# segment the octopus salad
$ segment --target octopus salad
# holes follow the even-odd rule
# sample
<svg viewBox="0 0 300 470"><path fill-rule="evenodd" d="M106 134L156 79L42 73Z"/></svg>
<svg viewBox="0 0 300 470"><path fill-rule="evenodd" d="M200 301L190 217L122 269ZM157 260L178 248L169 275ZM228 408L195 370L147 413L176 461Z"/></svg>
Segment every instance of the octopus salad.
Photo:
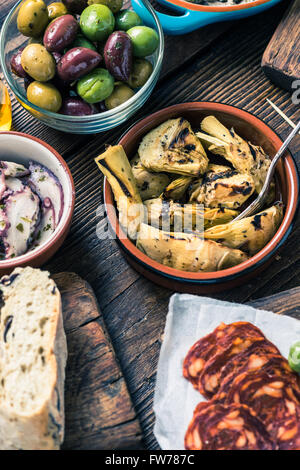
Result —
<svg viewBox="0 0 300 470"><path fill-rule="evenodd" d="M18 163L6 161L0 161L0 260L11 259L24 254L46 242L55 230L62 216L64 202L63 189L57 178L49 169L34 161L30 161L28 168Z"/></svg>
<svg viewBox="0 0 300 470"><path fill-rule="evenodd" d="M107 178L112 190L117 206L120 224L130 239L136 243L137 248L153 260L166 266L187 272L214 272L235 266L245 261L258 252L272 239L279 227L283 217L284 208L274 180L271 187L266 205L260 213L238 220L234 220L256 196L262 189L271 161L263 148L243 139L233 128L229 129L214 116L206 116L200 123L199 129L192 129L191 124L183 117L167 120L146 134L141 141L136 154L130 162L122 146L112 146L96 159L97 165Z"/></svg>

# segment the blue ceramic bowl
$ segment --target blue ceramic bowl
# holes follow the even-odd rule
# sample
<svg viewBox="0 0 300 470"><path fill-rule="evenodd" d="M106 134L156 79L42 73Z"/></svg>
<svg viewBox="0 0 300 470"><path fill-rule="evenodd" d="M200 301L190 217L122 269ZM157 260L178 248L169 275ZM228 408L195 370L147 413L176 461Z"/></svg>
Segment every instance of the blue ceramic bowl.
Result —
<svg viewBox="0 0 300 470"><path fill-rule="evenodd" d="M180 16L172 16L157 12L156 13L165 33L169 35L182 35L190 32L212 23L224 21L229 21L242 18L260 13L278 4L282 0L257 0L250 3L228 6L206 6L182 0L156 0L162 5L176 12ZM137 14L142 18L145 24L151 24L151 18L143 0L132 0L132 5Z"/></svg>

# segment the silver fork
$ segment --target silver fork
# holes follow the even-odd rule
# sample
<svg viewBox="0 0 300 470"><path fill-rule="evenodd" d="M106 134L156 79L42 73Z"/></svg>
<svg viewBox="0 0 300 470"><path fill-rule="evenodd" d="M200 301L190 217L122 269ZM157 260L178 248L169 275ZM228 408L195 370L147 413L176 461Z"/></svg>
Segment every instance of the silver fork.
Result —
<svg viewBox="0 0 300 470"><path fill-rule="evenodd" d="M240 214L233 220L236 221L252 215L260 211L266 201L268 194L269 189L274 173L277 163L285 151L292 140L298 133L300 129L300 121L297 125L289 135L281 147L272 160L271 164L267 173L265 182L261 191L256 199Z"/></svg>

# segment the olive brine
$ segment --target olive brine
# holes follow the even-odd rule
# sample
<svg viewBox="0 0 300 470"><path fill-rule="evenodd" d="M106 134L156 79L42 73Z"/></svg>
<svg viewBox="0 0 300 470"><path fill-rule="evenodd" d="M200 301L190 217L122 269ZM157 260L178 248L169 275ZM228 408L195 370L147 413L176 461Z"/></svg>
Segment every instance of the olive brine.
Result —
<svg viewBox="0 0 300 470"><path fill-rule="evenodd" d="M46 110L72 116L81 116L94 114L115 108L130 99L138 89L145 85L153 71L153 66L149 58L157 49L159 42L158 33L153 29L143 25L139 16L133 11L127 9L121 10L124 0L66 0L52 3L47 7L43 0L27 0L21 4L17 19L17 25L20 32L29 38L27 45L19 49L11 58L11 71L23 80L29 102Z"/></svg>

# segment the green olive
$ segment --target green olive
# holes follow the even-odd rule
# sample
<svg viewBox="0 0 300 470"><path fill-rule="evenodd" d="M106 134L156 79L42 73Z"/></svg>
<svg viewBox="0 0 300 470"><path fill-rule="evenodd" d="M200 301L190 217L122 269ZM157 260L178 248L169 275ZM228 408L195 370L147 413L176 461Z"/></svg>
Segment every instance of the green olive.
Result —
<svg viewBox="0 0 300 470"><path fill-rule="evenodd" d="M102 41L106 39L113 32L115 24L115 20L113 15L110 9L106 5L95 4L87 7L82 13L80 19L80 27L83 33L89 40L94 41Z"/></svg>
<svg viewBox="0 0 300 470"><path fill-rule="evenodd" d="M128 82L131 88L138 88L143 86L147 81L151 75L153 71L153 67L151 63L152 62L147 61L149 60L136 58L133 62L133 67Z"/></svg>
<svg viewBox="0 0 300 470"><path fill-rule="evenodd" d="M141 19L138 15L138 14L131 10L127 9L120 11L116 16L116 30L121 30L126 31L131 28L135 26L139 26L143 24Z"/></svg>
<svg viewBox="0 0 300 470"><path fill-rule="evenodd" d="M19 12L18 11L17 24L18 30L24 35L30 37L37 37L41 36L49 22L47 9L46 5L43 0L26 0L21 6Z"/></svg>
<svg viewBox="0 0 300 470"><path fill-rule="evenodd" d="M123 0L88 0L88 5L99 4L101 4L107 6L114 14L120 11L123 5Z"/></svg>
<svg viewBox="0 0 300 470"><path fill-rule="evenodd" d="M97 51L97 50L94 44L81 34L78 34L75 39L73 43L67 48L68 50L77 47L82 47L87 48L92 50Z"/></svg>
<svg viewBox="0 0 300 470"><path fill-rule="evenodd" d="M24 70L35 80L42 82L46 82L54 78L56 71L56 66L54 58L46 49L43 45L37 44L29 44L23 51L21 57L21 63Z"/></svg>
<svg viewBox="0 0 300 470"><path fill-rule="evenodd" d="M46 110L54 112L58 112L62 105L62 98L60 93L55 87L55 86L49 83L41 83L37 81L33 81L28 87L27 92L27 97L30 102Z"/></svg>
<svg viewBox="0 0 300 470"><path fill-rule="evenodd" d="M114 88L114 79L106 69L100 68L96 68L91 72L80 79L77 84L77 91L78 95L88 103L93 104L104 100L109 97L112 93Z"/></svg>
<svg viewBox="0 0 300 470"><path fill-rule="evenodd" d="M51 3L47 8L49 20L51 21L61 16L68 14L68 11L65 5L61 2L53 2L55 3Z"/></svg>
<svg viewBox="0 0 300 470"><path fill-rule="evenodd" d="M122 83L117 83L112 93L105 101L105 105L108 110L111 109L115 108L125 102L129 99L135 94L133 90L128 86Z"/></svg>
<svg viewBox="0 0 300 470"><path fill-rule="evenodd" d="M152 54L157 48L159 44L159 37L156 31L152 28L145 26L135 26L126 31L128 35L129 35L133 45L133 52L135 57L143 58Z"/></svg>
<svg viewBox="0 0 300 470"><path fill-rule="evenodd" d="M298 341L290 347L290 349L288 359L290 367L296 372L300 373L300 341Z"/></svg>

